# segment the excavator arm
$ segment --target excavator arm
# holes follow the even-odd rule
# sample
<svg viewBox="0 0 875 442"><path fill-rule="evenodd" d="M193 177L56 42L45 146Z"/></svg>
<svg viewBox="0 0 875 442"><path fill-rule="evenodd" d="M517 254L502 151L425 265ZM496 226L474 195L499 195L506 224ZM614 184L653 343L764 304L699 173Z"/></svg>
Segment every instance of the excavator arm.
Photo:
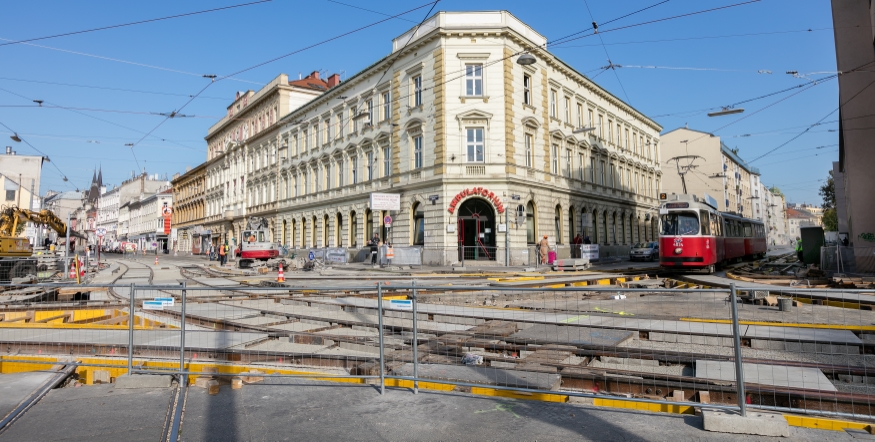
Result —
<svg viewBox="0 0 875 442"><path fill-rule="evenodd" d="M18 225L24 222L32 222L36 224L47 226L62 236L66 235L68 230L68 226L50 210L44 209L38 212L20 208L15 206L5 207L0 212L0 236L5 237L15 237ZM84 239L88 238L84 235L74 231L70 228L70 235Z"/></svg>

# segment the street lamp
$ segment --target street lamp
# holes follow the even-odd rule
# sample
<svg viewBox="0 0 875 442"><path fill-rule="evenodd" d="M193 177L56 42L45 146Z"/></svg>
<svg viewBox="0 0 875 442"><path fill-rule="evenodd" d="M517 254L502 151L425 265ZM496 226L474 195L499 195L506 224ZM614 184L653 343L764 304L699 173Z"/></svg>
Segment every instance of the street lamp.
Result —
<svg viewBox="0 0 875 442"><path fill-rule="evenodd" d="M734 114L743 113L745 109L741 108L731 108L725 107L719 111L713 112L706 114L710 117L722 116Z"/></svg>
<svg viewBox="0 0 875 442"><path fill-rule="evenodd" d="M20 142L22 141L20 137L16 134L18 133L15 133L11 136L10 137L13 141L21 143Z"/></svg>
<svg viewBox="0 0 875 442"><path fill-rule="evenodd" d="M537 62L536 58L530 54L526 54L524 53L517 59L516 63L523 66L533 65Z"/></svg>

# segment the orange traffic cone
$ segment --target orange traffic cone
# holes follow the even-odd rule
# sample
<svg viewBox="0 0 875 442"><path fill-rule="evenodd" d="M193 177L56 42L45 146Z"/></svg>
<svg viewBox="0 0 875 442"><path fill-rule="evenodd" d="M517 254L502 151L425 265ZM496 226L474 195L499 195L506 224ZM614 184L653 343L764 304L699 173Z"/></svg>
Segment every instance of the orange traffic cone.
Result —
<svg viewBox="0 0 875 442"><path fill-rule="evenodd" d="M283 269L283 265L281 262L279 265L279 269L278 273L277 282L285 282Z"/></svg>
<svg viewBox="0 0 875 442"><path fill-rule="evenodd" d="M159 265L159 260L157 254L155 258L155 263L153 264L158 265Z"/></svg>

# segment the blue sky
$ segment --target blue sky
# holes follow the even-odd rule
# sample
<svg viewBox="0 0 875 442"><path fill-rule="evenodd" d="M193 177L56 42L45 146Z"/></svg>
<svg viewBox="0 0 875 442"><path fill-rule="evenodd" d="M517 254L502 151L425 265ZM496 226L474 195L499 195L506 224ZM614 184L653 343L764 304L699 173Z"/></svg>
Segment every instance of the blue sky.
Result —
<svg viewBox="0 0 875 442"><path fill-rule="evenodd" d="M423 4L427 1L379 1L275 0L267 3L151 23L0 47L0 120L49 156L55 164L44 166L42 189L68 190L88 187L94 166L102 165L105 183L118 184L138 168L170 176L205 161L205 131L222 115L238 90L256 89L283 71L293 77L313 71L342 72L348 77L391 51L391 41L425 16L425 8L371 28L213 84L181 112L195 117L171 119L155 129L164 117L150 114L178 109L209 82L201 74L226 75L379 20ZM610 29L741 2L737 0L672 0L602 27L602 41L595 35L551 47L552 52L661 124L667 130L682 126L717 133L748 162L783 143L837 107L837 81L826 81L801 92L802 88L742 105L745 114L709 119L701 109L722 106L810 82L784 73L793 70L814 79L827 76L836 68L829 0L767 0L713 12L614 31ZM0 38L13 41L239 4L245 1L78 2L33 0L5 3ZM781 187L791 202L821 203L817 190L837 156L836 113L800 138L756 162L765 183ZM551 40L589 28L593 19L600 24L653 4L660 0L587 1L563 2L441 0L436 10L508 10ZM3 139L21 154L36 154L23 143L12 143L5 128L0 127ZM34 99L76 110L32 107ZM608 64L606 51L613 63L624 67L602 72L598 69ZM135 143L152 130L132 151L124 144Z"/></svg>

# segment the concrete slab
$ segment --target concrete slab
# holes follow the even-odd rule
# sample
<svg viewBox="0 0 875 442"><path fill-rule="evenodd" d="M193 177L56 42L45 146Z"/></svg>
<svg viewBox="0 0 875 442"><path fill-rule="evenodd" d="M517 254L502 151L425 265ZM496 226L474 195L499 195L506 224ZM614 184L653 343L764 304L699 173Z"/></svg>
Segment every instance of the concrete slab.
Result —
<svg viewBox="0 0 875 442"><path fill-rule="evenodd" d="M172 377L169 375L157 375L135 374L132 375L124 374L116 378L115 388L122 389L161 388L169 388L172 383Z"/></svg>
<svg viewBox="0 0 875 442"><path fill-rule="evenodd" d="M829 391L837 391L835 387L820 370L813 368L743 363L744 383L753 383L783 387ZM696 377L709 379L735 382L735 363L731 361L696 360Z"/></svg>
<svg viewBox="0 0 875 442"><path fill-rule="evenodd" d="M604 329L597 329L584 327L568 326L560 326L548 324L536 324L531 327L511 335L510 338L521 339L525 339L555 343L559 343L608 346L615 346L632 338L634 334L632 331Z"/></svg>
<svg viewBox="0 0 875 442"><path fill-rule="evenodd" d="M748 410L744 417L734 412L722 410L706 410L702 410L703 420L703 426L705 430L714 432L779 437L790 437L790 428L785 418L780 413L774 413Z"/></svg>
<svg viewBox="0 0 875 442"><path fill-rule="evenodd" d="M2 419L15 409L20 403L35 392L47 382L55 376L58 372L50 371L36 371L32 372L7 374L0 375L0 419Z"/></svg>
<svg viewBox="0 0 875 442"><path fill-rule="evenodd" d="M74 388L70 387L52 390L3 434L3 439L15 441L83 440L99 442L130 441L144 441L153 442L161 439L165 418L175 389L117 389L109 384Z"/></svg>
<svg viewBox="0 0 875 442"><path fill-rule="evenodd" d="M435 364L419 364L417 368L419 378L489 385L509 386L542 390L558 390L562 378L557 374L534 372L475 366L462 366ZM405 376L413 376L413 363L406 363L393 371L396 375Z"/></svg>

